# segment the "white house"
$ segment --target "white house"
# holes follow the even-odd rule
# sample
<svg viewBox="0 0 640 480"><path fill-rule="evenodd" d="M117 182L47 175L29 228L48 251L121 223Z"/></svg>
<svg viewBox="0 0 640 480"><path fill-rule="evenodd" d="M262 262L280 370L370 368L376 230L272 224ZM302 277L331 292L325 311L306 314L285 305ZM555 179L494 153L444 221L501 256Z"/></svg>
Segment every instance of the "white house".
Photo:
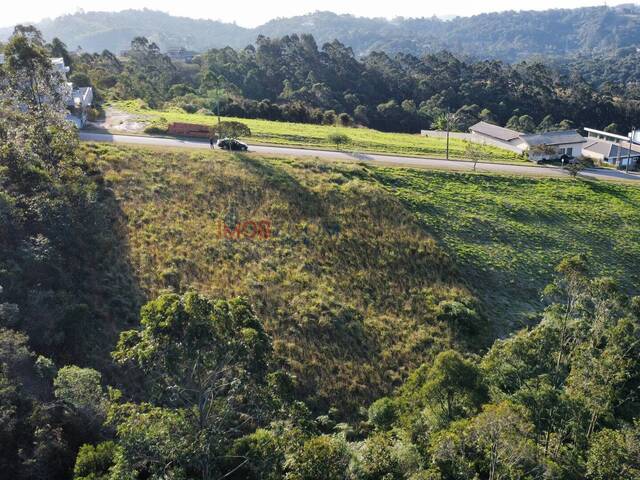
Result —
<svg viewBox="0 0 640 480"><path fill-rule="evenodd" d="M582 155L582 147L587 140L574 130L553 131L537 134L526 134L485 122L479 122L470 128L473 142L489 144L521 154L526 152L530 160L535 161L559 159L563 157L576 157Z"/></svg>
<svg viewBox="0 0 640 480"><path fill-rule="evenodd" d="M633 149L626 148L621 145L602 140L588 140L583 149L583 156L600 162L604 162L617 167L626 167L627 162L629 161L630 168L635 168L640 159L640 151Z"/></svg>
<svg viewBox="0 0 640 480"><path fill-rule="evenodd" d="M520 136L517 145L524 152L528 152L529 159L534 161L549 160L553 160L563 158L574 158L582 155L582 147L587 140L575 130L566 130L562 131L553 131L537 134L524 134Z"/></svg>

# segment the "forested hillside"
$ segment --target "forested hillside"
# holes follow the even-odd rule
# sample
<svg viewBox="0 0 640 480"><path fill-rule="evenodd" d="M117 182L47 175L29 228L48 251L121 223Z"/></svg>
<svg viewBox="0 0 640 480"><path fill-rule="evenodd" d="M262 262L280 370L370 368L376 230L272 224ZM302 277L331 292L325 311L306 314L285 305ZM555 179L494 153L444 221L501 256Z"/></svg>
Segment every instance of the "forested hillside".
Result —
<svg viewBox="0 0 640 480"><path fill-rule="evenodd" d="M582 55L566 60L554 62L558 69L566 73L578 72L585 81L598 90L609 92L617 96L629 99L640 99L640 48L630 47L602 54Z"/></svg>
<svg viewBox="0 0 640 480"><path fill-rule="evenodd" d="M128 46L128 53L124 57L107 50L100 53L70 53L70 46L57 38L51 42L51 55L64 57L71 68L70 80L79 86L93 86L97 101L141 99L153 109L178 109L188 113L221 114L226 116L321 124L362 125L385 131L416 133L422 129L443 129L446 123L445 114L452 114L449 124L453 130L466 131L470 125L482 120L526 132L592 127L627 133L635 124L640 111L640 92L637 79L638 52L636 46L602 51L588 50L577 56L548 59L547 63L529 60L511 64L496 60L472 60L444 51L422 55L378 51L359 57L349 45L335 40L320 45L312 34L293 34L277 37L257 36L255 44L240 48L227 47L207 50L188 63L171 60L150 37L136 36ZM138 32L145 33L144 22Z"/></svg>
<svg viewBox="0 0 640 480"><path fill-rule="evenodd" d="M496 59L516 61L536 56L568 56L580 53L590 53L640 45L640 12L637 6L625 5L614 7L601 6L575 9L558 9L543 11L510 11L443 20L436 18L397 18L393 20L375 19L319 12L297 17L277 19L253 29L243 28L233 24L177 17L151 10L127 10L115 13L99 12L77 13L42 22L37 25L48 41L57 36L74 49L79 46L90 52L100 52L106 49L115 52L124 50L135 36L146 36L163 48L180 47L201 51L228 46L242 48L253 42L258 35L278 37L295 33L313 35L321 43L337 40L352 48L357 56L366 55L375 51L411 53L417 56L446 49L460 55L469 55L482 59ZM9 36L10 30L0 30L0 38Z"/></svg>
<svg viewBox="0 0 640 480"><path fill-rule="evenodd" d="M509 11L443 20L436 18L397 18L391 21L320 12L288 19L277 19L257 28L257 33L269 36L282 36L292 32L313 34L320 42L327 42L337 39L355 50L357 55L365 55L375 51L420 55L446 49L458 55L467 55L480 59L497 59L513 62L539 56L566 56L597 51L610 51L617 48L640 45L640 35L637 28L640 23L640 9L632 4L615 7L592 7L572 9L555 9L543 11Z"/></svg>
<svg viewBox="0 0 640 480"><path fill-rule="evenodd" d="M53 19L46 20L36 25L48 41L57 36L73 49L80 47L89 52L100 52L107 50L118 53L129 48L131 41L138 36L146 36L164 48L177 47L185 47L199 51L216 46L222 47L228 45L242 47L250 43L255 36L250 30L231 24L208 20L199 20L182 17L175 17L159 11L145 9L143 10L124 10L120 12L92 12L69 14ZM12 28L0 29L0 37L9 38Z"/></svg>
<svg viewBox="0 0 640 480"><path fill-rule="evenodd" d="M603 128L615 122L623 132L632 127L640 109L640 98L620 96L624 86L614 90L594 88L576 72L565 73L537 62L526 62L510 65L497 61L464 61L447 52L417 57L406 54L389 55L378 51L358 60L351 49L336 41L319 46L311 35L293 35L275 39L259 37L256 45L238 51L231 48L209 50L192 63L174 63L159 51L156 45L143 38L133 40L129 56L122 60L110 53L72 55L72 79L79 84L93 85L104 99L141 99L152 108L176 108L189 113L221 114L229 116L307 123L341 124L345 126L363 125L386 131L417 132L423 128L444 128L446 112L452 113L451 129L463 131L481 119L526 132L587 126Z"/></svg>

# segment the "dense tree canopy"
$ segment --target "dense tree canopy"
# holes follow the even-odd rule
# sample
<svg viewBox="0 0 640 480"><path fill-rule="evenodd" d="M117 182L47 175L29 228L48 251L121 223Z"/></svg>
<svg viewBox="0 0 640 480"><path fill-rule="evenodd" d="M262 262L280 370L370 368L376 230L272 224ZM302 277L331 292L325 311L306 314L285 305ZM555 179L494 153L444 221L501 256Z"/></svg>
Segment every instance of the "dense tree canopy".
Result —
<svg viewBox="0 0 640 480"><path fill-rule="evenodd" d="M121 99L142 98L151 106L178 107L187 112L216 113L233 116L312 123L334 124L337 120L346 126L355 122L382 130L414 132L433 126L443 128L439 120L447 111L452 113L451 129L464 131L479 119L489 121L527 132L587 126L604 127L615 122L623 130L629 128L640 110L638 98L622 99L619 90L608 87L609 83L595 82L594 87L579 75L582 64L576 64L574 70L565 71L537 62L523 62L511 65L495 60L478 61L462 60L445 51L421 56L372 52L359 60L350 48L335 40L318 47L313 36L292 34L279 38L258 37L256 44L240 50L229 48L208 50L189 64L174 64L152 44L141 38L135 39L124 64L107 51L100 54L84 54L74 60L75 72L84 74L103 95Z"/></svg>

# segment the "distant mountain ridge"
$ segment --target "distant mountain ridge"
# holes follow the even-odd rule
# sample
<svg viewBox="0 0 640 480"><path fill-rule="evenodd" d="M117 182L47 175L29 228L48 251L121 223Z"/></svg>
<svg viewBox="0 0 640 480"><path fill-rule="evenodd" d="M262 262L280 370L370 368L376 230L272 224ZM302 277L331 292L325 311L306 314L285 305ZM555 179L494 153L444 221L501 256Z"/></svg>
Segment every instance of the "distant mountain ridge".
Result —
<svg viewBox="0 0 640 480"><path fill-rule="evenodd" d="M126 49L134 36L146 36L164 49L181 46L198 51L227 46L241 48L254 42L258 35L275 37L296 33L311 33L320 44L336 39L353 48L356 55L364 55L374 51L399 52L419 54L446 49L460 55L516 61L534 56L559 56L612 51L623 47L640 46L640 5L629 4L613 7L604 6L540 11L509 11L443 20L436 18L400 18L391 20L340 15L329 12L317 12L295 17L275 19L253 29L218 21L175 17L162 12L150 10L126 10L118 12L83 12L63 16L36 24L48 39L59 36L72 50L79 46L90 52L107 49L116 52ZM11 28L2 28L0 32L0 39L10 36Z"/></svg>
<svg viewBox="0 0 640 480"><path fill-rule="evenodd" d="M128 48L132 39L137 36L144 36L155 42L163 49L182 46L197 50L203 50L214 47L225 46L230 43L237 47L246 45L254 40L252 31L236 25L212 20L201 20L174 16L158 11L146 9L142 10L125 10L117 12L85 12L66 15L35 24L43 33L47 40L57 37L63 40L71 50L79 46L90 52L100 52L106 49L116 53ZM11 32L11 28L0 29L0 38L6 38ZM240 42L232 40L242 38Z"/></svg>

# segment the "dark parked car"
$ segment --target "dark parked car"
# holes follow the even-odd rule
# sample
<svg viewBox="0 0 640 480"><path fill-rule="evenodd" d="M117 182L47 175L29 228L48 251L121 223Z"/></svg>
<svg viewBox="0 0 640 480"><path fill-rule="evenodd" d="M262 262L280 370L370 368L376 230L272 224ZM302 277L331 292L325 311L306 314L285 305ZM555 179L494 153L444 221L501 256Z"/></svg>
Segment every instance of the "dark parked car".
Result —
<svg viewBox="0 0 640 480"><path fill-rule="evenodd" d="M248 151L248 145L235 139L225 138L221 139L217 142L217 146L222 149L228 150L239 151Z"/></svg>

